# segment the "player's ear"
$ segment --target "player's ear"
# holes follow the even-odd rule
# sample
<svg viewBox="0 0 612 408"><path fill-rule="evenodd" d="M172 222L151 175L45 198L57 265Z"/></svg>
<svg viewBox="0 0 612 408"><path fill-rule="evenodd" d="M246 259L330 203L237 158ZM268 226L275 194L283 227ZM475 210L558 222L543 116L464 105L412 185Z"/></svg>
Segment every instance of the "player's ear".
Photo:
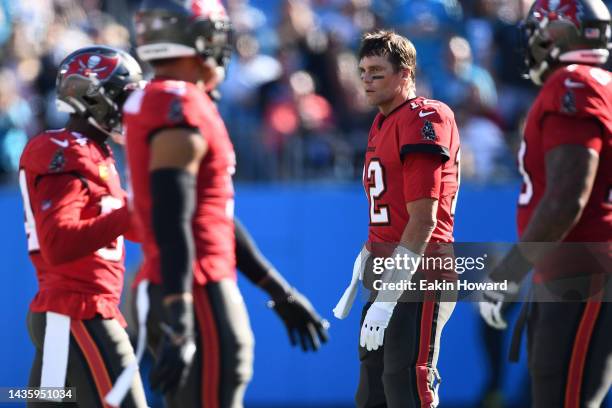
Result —
<svg viewBox="0 0 612 408"><path fill-rule="evenodd" d="M410 69L406 68L402 69L401 70L401 77L402 79L406 79L410 78Z"/></svg>

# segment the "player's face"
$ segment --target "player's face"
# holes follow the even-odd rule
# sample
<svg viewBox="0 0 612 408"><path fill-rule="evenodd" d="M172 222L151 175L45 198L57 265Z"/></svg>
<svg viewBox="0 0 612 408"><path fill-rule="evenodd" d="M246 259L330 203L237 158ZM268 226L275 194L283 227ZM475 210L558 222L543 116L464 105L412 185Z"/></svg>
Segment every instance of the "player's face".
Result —
<svg viewBox="0 0 612 408"><path fill-rule="evenodd" d="M380 56L367 56L362 58L359 64L360 78L366 94L366 99L370 105L380 107L390 103L401 93L405 85L405 78L401 69L395 72L392 65L386 57Z"/></svg>

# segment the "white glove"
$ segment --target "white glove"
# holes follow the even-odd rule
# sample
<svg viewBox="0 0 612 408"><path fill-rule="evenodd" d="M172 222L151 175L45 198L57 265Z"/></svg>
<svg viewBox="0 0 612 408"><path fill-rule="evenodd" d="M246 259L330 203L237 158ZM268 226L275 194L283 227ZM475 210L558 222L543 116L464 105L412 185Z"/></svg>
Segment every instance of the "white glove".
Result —
<svg viewBox="0 0 612 408"><path fill-rule="evenodd" d="M387 328L395 307L403 292L402 290L390 290L382 289L378 293L376 298L368 310L363 322L360 335L360 345L369 351L376 350L383 345L385 330ZM400 265L384 272L381 279L383 283L398 283L401 281L410 281L416 270L413 265L417 265L421 256L401 246L397 246L390 257L394 259L399 255L401 259ZM415 261L407 260L408 269L404 269L404 256L411 258Z"/></svg>
<svg viewBox="0 0 612 408"><path fill-rule="evenodd" d="M376 350L383 345L385 329L387 328L397 302L374 302L367 311L361 330L360 337L360 346L365 348L369 351Z"/></svg>
<svg viewBox="0 0 612 408"><path fill-rule="evenodd" d="M339 319L344 319L350 312L356 296L358 288L358 282L362 280L367 260L371 254L364 245L354 262L352 277L349 285L346 289L333 311L334 316Z"/></svg>
<svg viewBox="0 0 612 408"><path fill-rule="evenodd" d="M501 309L502 309L503 301L483 301L479 303L480 315L490 327L500 330L503 330L507 328L507 323L503 317Z"/></svg>
<svg viewBox="0 0 612 408"><path fill-rule="evenodd" d="M482 295L483 301L479 302L480 315L490 327L500 330L503 330L507 328L507 323L503 315L504 304L509 296L515 296L519 290L518 284L514 282L508 282L508 291L490 290L486 290ZM492 282L489 277L484 282Z"/></svg>

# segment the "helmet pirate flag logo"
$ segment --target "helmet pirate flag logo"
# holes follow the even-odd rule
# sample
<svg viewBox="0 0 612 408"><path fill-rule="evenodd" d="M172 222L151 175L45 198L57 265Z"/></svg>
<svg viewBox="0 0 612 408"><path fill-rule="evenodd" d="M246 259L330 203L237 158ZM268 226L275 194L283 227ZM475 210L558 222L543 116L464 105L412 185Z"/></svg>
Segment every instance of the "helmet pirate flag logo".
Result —
<svg viewBox="0 0 612 408"><path fill-rule="evenodd" d="M66 63L62 68L62 73L66 78L74 74L86 77L93 75L100 80L104 80L110 77L119 64L119 57L117 56L109 57L92 54L81 54Z"/></svg>
<svg viewBox="0 0 612 408"><path fill-rule="evenodd" d="M226 11L220 0L191 0L191 8L194 14L198 16L204 16L208 18L214 19L219 18L227 18Z"/></svg>
<svg viewBox="0 0 612 408"><path fill-rule="evenodd" d="M541 20L545 17L551 20L570 20L574 25L579 26L580 24L580 13L581 15L580 5L574 0L537 0L536 17Z"/></svg>

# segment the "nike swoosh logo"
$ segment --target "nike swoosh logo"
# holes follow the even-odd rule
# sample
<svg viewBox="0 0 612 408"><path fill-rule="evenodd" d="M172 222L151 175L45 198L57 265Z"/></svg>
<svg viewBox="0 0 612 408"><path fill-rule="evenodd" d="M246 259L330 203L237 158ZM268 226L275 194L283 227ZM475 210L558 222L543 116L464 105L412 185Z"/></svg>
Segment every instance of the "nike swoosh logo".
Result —
<svg viewBox="0 0 612 408"><path fill-rule="evenodd" d="M422 118L430 115L436 113L435 111L423 112L425 111L419 111L419 117L421 117Z"/></svg>
<svg viewBox="0 0 612 408"><path fill-rule="evenodd" d="M49 139L54 143L58 145L63 148L67 148L69 144L69 141L64 139L65 140L59 140L52 137Z"/></svg>
<svg viewBox="0 0 612 408"><path fill-rule="evenodd" d="M585 84L580 82L575 82L570 79L570 78L566 78L564 82L564 85L569 88L581 88L585 87Z"/></svg>

